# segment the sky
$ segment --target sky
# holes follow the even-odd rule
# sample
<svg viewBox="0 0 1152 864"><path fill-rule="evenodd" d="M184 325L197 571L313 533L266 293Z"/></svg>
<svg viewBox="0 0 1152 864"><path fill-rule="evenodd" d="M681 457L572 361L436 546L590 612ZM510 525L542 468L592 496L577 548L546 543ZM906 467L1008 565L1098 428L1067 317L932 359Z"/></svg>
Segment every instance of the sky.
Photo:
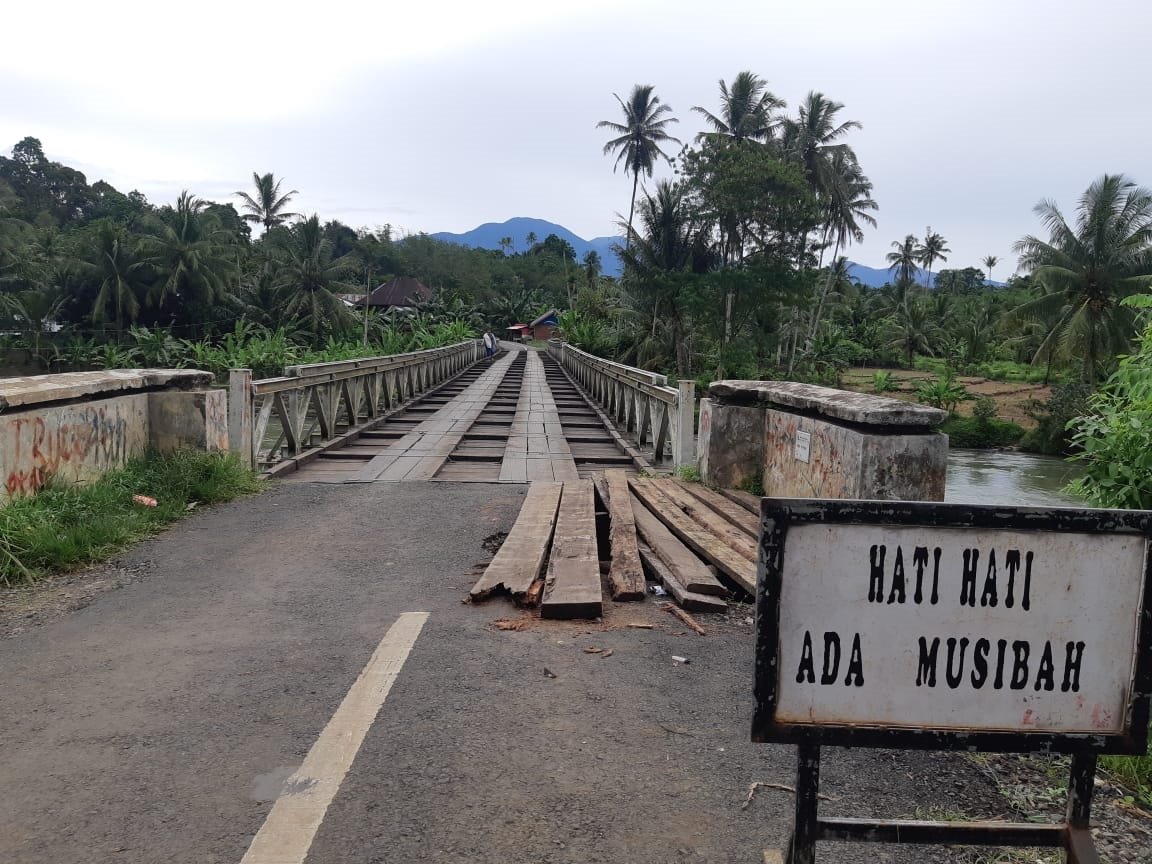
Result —
<svg viewBox="0 0 1152 864"><path fill-rule="evenodd" d="M190 5L143 0L7 3L0 24L0 152L30 135L40 139L48 156L127 192L136 188L157 204L173 202L182 189L219 202L251 186L252 173L272 172L298 193L292 209L360 227L396 226L398 232L460 231L524 215L560 223L584 238L613 234L628 205L632 182L600 151L610 136L595 123L622 118L613 93L625 98L635 83L652 84L680 121L672 131L686 143L703 127L692 105L718 111L719 81L752 70L794 109L811 89L846 105L840 115L864 126L848 139L873 183L879 226L846 252L856 262L881 267L892 242L930 227L949 241L948 267L978 266L985 255L998 256L997 279L1012 271L1012 242L1041 228L1031 212L1038 200L1053 199L1070 215L1082 191L1100 174L1121 172L1152 187L1146 35L1152 25L1152 4L1142 0L935 0L811 0L805 3L659 0L504 0L499 4L456 2L311 4L206 0Z"/></svg>

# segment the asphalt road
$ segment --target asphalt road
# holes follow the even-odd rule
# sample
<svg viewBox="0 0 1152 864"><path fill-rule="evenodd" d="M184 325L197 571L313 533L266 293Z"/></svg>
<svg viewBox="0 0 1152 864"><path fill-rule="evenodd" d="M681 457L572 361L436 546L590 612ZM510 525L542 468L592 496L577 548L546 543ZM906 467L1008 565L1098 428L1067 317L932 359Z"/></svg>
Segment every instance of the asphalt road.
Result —
<svg viewBox="0 0 1152 864"><path fill-rule="evenodd" d="M129 563L148 564L148 577L105 594L78 611L0 642L0 861L8 864L240 862L282 791L399 615L427 611L428 617L311 843L307 862L443 862L760 862L762 849L782 843L790 823L792 796L784 789L763 789L744 807L751 782L793 783L794 750L749 743L752 629L744 607L723 618L701 616L710 635L692 635L652 602L610 609L603 624L539 622L522 631L498 631L491 621L518 615L504 599L476 607L462 603L482 561L484 537L511 527L524 493L521 486L435 483L344 485L287 484L259 496L203 512L129 554ZM828 750L822 771L827 813L905 817L963 802L971 815L996 815L1003 804L983 776L953 756ZM951 861L941 850L822 846L820 861ZM635 621L654 623L652 631L625 627ZM612 655L585 653L584 647L611 648Z"/></svg>

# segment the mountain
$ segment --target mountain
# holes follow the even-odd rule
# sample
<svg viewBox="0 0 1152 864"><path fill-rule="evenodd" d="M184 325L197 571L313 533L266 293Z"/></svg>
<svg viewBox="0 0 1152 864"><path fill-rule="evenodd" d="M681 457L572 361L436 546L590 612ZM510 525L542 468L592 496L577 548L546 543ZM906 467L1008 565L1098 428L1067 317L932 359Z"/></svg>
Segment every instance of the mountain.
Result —
<svg viewBox="0 0 1152 864"><path fill-rule="evenodd" d="M600 237L585 240L561 225L544 220L525 217L514 217L502 223L486 223L462 234L443 232L431 234L432 238L473 248L500 250L500 238L509 237L513 240L512 252L523 252L527 250L526 236L533 232L541 243L548 235L553 234L568 242L576 252L577 262L581 261L587 252L593 250L599 254L602 264L602 273L616 278L621 274L622 265L612 246L621 240L617 237Z"/></svg>
<svg viewBox="0 0 1152 864"><path fill-rule="evenodd" d="M849 275L865 286L877 288L891 282L893 278L889 269L874 268L849 261ZM924 272L918 269L915 276L916 281L922 284ZM933 282L936 277L933 273Z"/></svg>

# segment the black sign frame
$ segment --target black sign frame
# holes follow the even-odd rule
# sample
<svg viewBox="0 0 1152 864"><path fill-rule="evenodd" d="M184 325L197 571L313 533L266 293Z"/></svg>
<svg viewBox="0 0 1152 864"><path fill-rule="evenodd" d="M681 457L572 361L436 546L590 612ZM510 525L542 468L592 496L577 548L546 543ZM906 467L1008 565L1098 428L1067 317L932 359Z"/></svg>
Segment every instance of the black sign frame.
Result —
<svg viewBox="0 0 1152 864"><path fill-rule="evenodd" d="M761 526L757 590L757 627L755 697L752 731L752 742L874 747L902 749L973 750L992 752L1044 752L1140 755L1147 750L1150 703L1152 699L1152 555L1146 547L1140 617L1133 674L1123 733L1079 733L971 731L850 725L821 725L781 722L775 716L779 668L778 635L781 587L788 529L792 524L825 524L994 529L1040 532L1119 534L1140 535L1152 541L1152 511L1009 507L935 503L765 498L761 502Z"/></svg>
<svg viewBox="0 0 1152 864"><path fill-rule="evenodd" d="M1107 753L1134 755L1146 753L1152 684L1152 541L1152 512L1061 508L1044 509L934 503L762 498L757 595L757 632L753 742L798 744L793 831L784 850L766 852L766 859L795 864L815 864L817 840L953 845L1038 846L1062 848L1069 864L1100 864L1090 828L1091 807L1098 754ZM828 524L1005 529L1044 532L1129 534L1145 537L1144 576L1126 726L1121 734L975 731L778 722L775 717L779 654L778 635L783 562L790 524ZM907 749L976 750L995 752L1071 752L1065 821L1051 824L831 818L818 816L821 744Z"/></svg>

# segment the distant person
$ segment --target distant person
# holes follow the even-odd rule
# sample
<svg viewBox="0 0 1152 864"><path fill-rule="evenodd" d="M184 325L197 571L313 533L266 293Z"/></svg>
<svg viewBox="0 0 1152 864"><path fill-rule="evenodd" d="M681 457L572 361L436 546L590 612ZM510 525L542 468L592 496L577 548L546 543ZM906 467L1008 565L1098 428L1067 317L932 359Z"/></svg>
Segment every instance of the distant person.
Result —
<svg viewBox="0 0 1152 864"><path fill-rule="evenodd" d="M485 331L483 335L483 339L486 357L490 357L494 355L496 351L497 341L495 336L489 331Z"/></svg>

